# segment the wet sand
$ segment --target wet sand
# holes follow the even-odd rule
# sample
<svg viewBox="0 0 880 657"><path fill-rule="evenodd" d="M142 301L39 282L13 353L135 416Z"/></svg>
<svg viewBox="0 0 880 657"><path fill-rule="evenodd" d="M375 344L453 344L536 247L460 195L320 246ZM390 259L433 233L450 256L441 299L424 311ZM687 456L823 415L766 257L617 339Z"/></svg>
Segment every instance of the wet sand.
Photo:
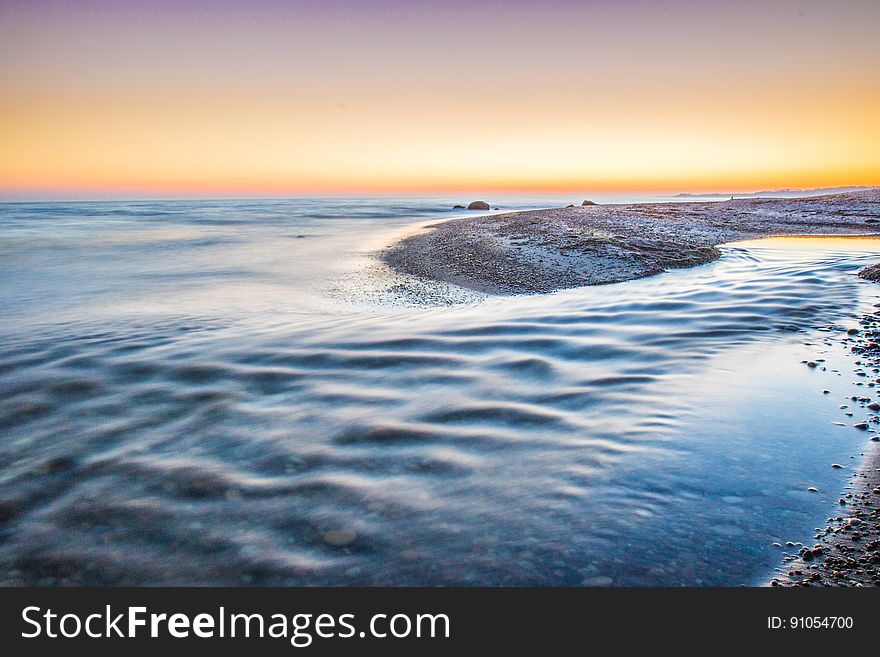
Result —
<svg viewBox="0 0 880 657"><path fill-rule="evenodd" d="M877 233L880 220L880 188L866 191L798 199L740 199L717 203L668 203L617 205L592 205L461 218L430 226L431 230L405 238L380 254L381 259L397 271L420 278L454 284L472 290L493 294L544 293L568 288L618 282L650 276L669 269L690 267L711 262L719 257L718 244L767 236L865 234Z"/></svg>

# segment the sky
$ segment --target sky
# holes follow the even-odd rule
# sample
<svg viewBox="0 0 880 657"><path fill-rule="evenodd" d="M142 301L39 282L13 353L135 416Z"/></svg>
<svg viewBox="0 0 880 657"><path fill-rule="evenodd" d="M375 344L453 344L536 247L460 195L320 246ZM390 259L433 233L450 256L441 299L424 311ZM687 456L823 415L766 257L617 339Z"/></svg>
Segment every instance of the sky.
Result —
<svg viewBox="0 0 880 657"><path fill-rule="evenodd" d="M216 0L0 0L0 199L500 192L504 193L742 191L846 185L880 185L880 3L876 0L803 1L623 0L251 0L247 2Z"/></svg>

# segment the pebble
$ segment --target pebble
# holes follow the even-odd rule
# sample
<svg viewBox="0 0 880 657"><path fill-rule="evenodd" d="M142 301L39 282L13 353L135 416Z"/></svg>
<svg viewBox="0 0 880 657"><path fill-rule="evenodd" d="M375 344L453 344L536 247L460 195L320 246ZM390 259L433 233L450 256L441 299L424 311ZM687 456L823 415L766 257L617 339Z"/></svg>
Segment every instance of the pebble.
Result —
<svg viewBox="0 0 880 657"><path fill-rule="evenodd" d="M355 541L357 537L357 533L355 531L348 529L339 529L325 532L322 536L323 541L328 544L333 546L342 547L349 545Z"/></svg>

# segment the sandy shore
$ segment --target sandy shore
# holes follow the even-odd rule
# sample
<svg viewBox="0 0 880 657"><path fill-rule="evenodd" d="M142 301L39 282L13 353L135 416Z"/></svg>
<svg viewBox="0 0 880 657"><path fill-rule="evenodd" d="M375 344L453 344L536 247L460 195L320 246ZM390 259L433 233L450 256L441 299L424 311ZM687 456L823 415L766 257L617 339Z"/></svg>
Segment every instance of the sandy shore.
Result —
<svg viewBox="0 0 880 657"><path fill-rule="evenodd" d="M472 290L496 294L541 293L574 287L619 282L649 276L666 270L703 264L719 258L718 244L773 235L846 234L867 234L880 232L880 188L868 191L797 199L741 199L715 203L678 203L580 206L455 219L432 226L431 230L403 239L380 254L381 259L398 271L424 279L455 284Z"/></svg>

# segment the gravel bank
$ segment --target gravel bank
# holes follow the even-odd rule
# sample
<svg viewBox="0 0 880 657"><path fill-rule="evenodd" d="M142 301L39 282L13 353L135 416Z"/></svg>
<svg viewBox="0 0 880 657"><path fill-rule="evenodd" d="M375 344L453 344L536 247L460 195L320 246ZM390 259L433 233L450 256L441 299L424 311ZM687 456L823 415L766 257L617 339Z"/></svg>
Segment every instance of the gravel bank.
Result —
<svg viewBox="0 0 880 657"><path fill-rule="evenodd" d="M689 267L709 262L719 257L718 244L773 235L846 234L868 234L880 231L880 188L867 191L796 199L740 199L716 203L674 203L582 206L454 219L431 227L429 231L405 238L382 252L379 257L395 270L424 279L439 281L490 294L544 293L566 288L619 282L653 275L668 269Z"/></svg>

